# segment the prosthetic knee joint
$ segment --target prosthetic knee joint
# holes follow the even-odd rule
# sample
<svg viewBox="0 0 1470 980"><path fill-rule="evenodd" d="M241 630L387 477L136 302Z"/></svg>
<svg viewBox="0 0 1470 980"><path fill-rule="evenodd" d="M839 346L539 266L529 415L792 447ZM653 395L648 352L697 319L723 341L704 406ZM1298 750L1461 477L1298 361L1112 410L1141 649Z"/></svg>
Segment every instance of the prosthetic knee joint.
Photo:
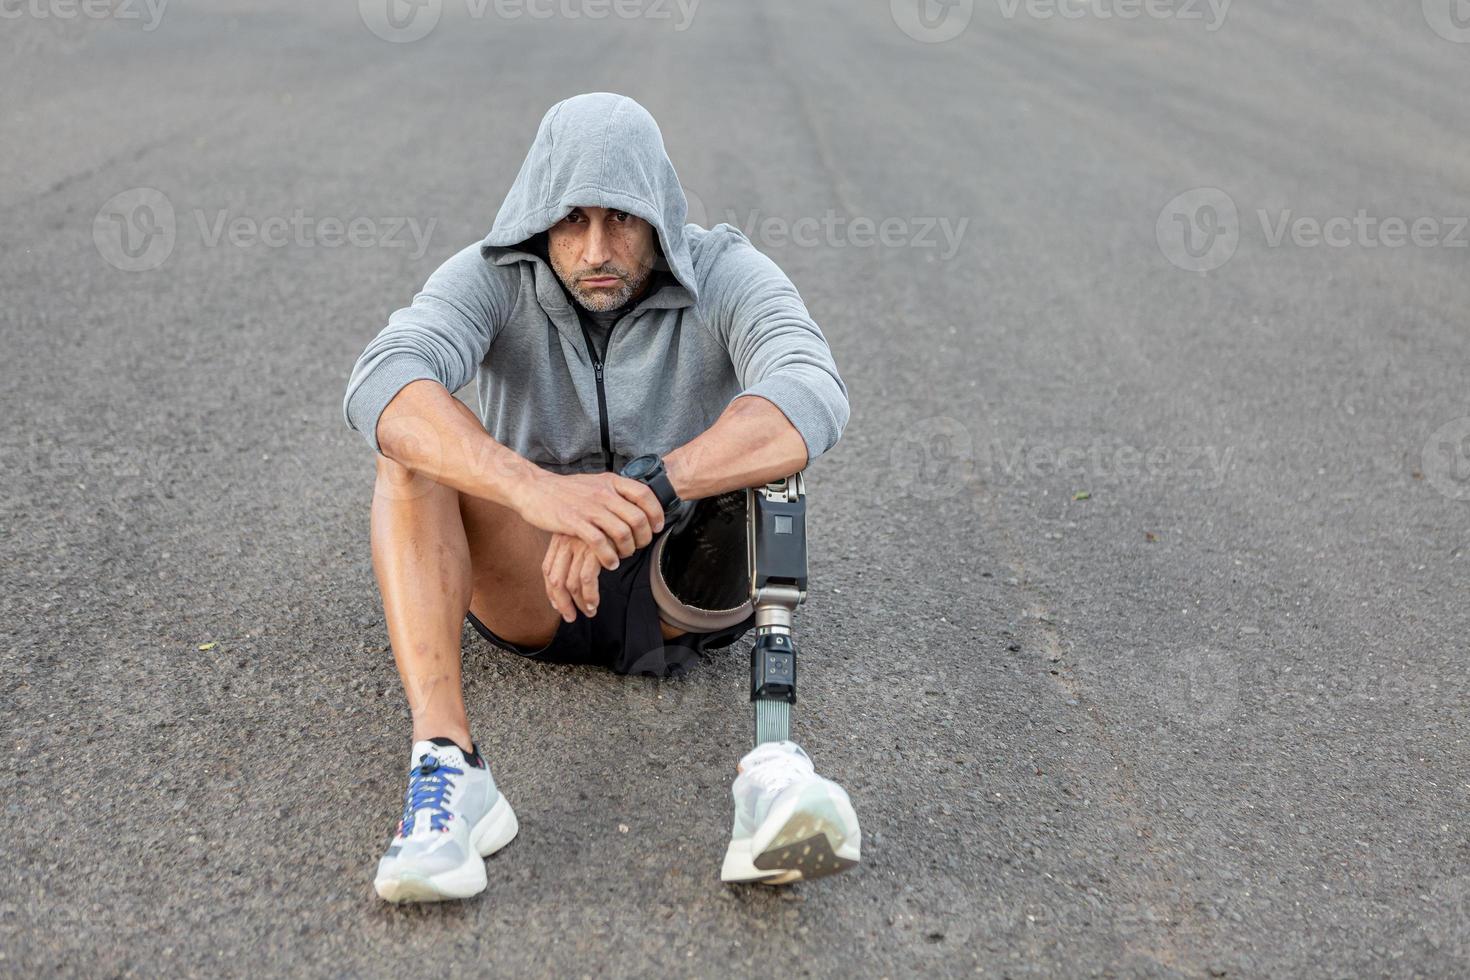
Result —
<svg viewBox="0 0 1470 980"><path fill-rule="evenodd" d="M790 710L796 699L796 647L792 633L795 609L807 596L807 560L805 530L805 489L801 472L747 491L747 536L751 593L757 635L751 653L751 698L755 707L755 742L788 740L790 733Z"/></svg>

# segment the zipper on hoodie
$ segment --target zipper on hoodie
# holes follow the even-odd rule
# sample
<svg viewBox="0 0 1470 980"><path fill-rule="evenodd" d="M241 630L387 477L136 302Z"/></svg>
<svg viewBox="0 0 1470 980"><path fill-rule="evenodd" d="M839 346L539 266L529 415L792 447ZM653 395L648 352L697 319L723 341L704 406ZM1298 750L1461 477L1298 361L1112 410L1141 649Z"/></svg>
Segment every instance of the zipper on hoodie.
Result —
<svg viewBox="0 0 1470 980"><path fill-rule="evenodd" d="M597 353L589 332L580 315L578 319L590 357L594 367L599 414L601 443L603 451L605 471L612 472L614 459L610 444L609 422L604 381L604 361ZM608 346L615 323L608 331Z"/></svg>

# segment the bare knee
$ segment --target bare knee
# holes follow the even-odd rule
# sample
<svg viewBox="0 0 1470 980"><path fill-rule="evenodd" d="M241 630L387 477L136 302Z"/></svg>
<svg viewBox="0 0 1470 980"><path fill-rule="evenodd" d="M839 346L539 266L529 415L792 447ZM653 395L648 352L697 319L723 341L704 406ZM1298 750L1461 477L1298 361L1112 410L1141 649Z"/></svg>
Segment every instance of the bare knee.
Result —
<svg viewBox="0 0 1470 980"><path fill-rule="evenodd" d="M487 627L511 642L539 646L549 641L561 621L546 595L541 566L551 535L529 524L512 508L470 495L459 494L459 508L471 556L473 589L469 608Z"/></svg>

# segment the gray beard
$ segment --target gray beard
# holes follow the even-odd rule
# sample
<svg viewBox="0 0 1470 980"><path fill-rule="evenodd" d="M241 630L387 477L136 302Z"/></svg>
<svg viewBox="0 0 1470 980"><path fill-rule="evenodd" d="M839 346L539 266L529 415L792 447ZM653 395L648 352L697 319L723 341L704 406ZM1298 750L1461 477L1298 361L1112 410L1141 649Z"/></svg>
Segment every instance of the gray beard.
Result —
<svg viewBox="0 0 1470 980"><path fill-rule="evenodd" d="M586 310L599 313L612 311L624 305L641 290L652 274L653 268L647 268L631 280L625 280L621 286L614 290L583 290L579 284L568 287L568 290L579 305Z"/></svg>

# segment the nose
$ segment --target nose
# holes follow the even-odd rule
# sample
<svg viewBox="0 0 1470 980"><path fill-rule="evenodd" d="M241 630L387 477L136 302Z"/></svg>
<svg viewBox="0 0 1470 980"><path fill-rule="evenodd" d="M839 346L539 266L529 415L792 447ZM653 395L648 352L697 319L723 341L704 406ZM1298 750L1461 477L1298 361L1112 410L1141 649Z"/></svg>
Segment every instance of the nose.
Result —
<svg viewBox="0 0 1470 980"><path fill-rule="evenodd" d="M608 241L602 220L589 220L586 234L583 240L583 251L582 258L587 267L595 268L606 262L609 256Z"/></svg>

